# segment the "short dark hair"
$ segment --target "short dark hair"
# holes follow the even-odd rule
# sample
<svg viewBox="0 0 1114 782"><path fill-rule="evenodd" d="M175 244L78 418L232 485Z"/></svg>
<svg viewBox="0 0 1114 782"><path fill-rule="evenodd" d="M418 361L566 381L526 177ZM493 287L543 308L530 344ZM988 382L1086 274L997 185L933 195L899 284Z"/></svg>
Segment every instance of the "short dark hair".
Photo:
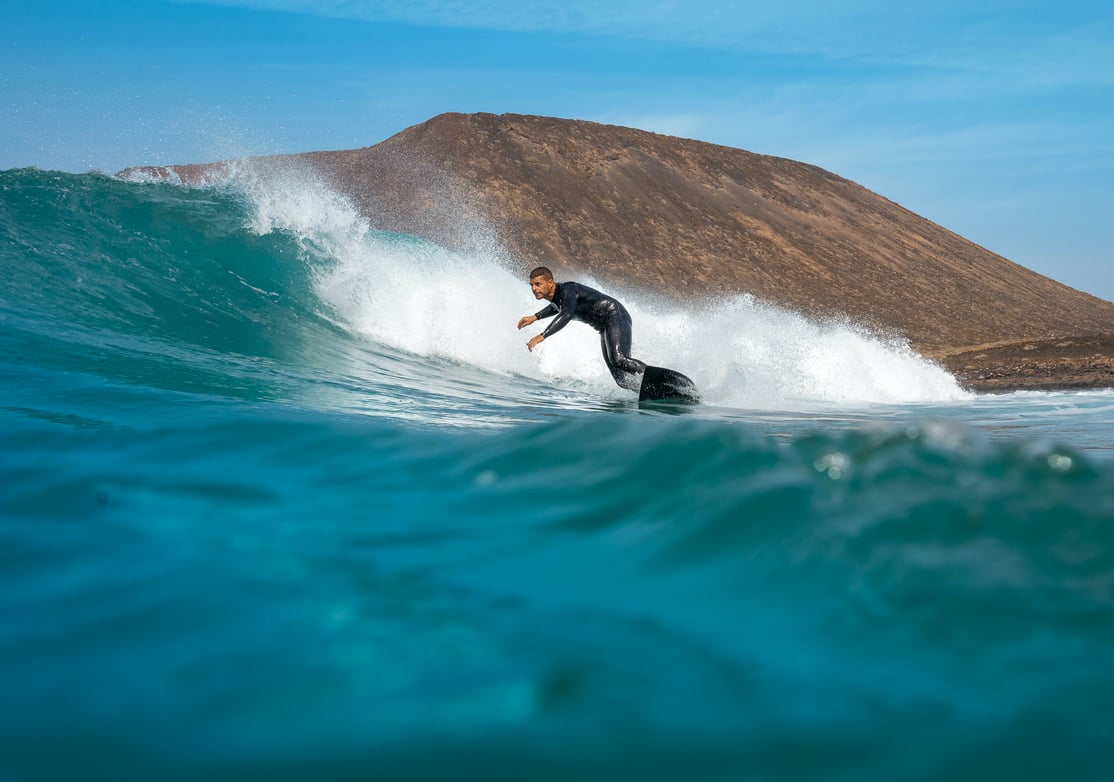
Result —
<svg viewBox="0 0 1114 782"><path fill-rule="evenodd" d="M552 281L554 278L550 269L544 266L539 266L532 270L529 275L529 279L532 279L536 277L541 277L548 281Z"/></svg>

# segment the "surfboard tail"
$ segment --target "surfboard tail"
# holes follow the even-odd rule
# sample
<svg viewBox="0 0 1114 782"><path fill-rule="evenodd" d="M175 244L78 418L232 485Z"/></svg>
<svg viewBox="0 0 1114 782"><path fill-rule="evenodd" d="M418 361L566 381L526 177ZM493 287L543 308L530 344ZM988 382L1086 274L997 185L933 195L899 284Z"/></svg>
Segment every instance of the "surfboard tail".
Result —
<svg viewBox="0 0 1114 782"><path fill-rule="evenodd" d="M661 367L647 366L642 379L639 396L639 401L672 401L694 403L699 402L699 395L696 387L692 380L680 373L670 369Z"/></svg>

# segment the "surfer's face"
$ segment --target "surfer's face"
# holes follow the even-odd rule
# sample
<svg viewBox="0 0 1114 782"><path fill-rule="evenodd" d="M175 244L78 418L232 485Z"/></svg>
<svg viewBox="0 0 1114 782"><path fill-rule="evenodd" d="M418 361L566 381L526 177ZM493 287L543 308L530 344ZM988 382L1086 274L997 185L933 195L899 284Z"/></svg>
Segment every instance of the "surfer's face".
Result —
<svg viewBox="0 0 1114 782"><path fill-rule="evenodd" d="M554 280L538 276L530 279L530 285L536 299L541 299L543 298L551 300L554 294L556 285Z"/></svg>

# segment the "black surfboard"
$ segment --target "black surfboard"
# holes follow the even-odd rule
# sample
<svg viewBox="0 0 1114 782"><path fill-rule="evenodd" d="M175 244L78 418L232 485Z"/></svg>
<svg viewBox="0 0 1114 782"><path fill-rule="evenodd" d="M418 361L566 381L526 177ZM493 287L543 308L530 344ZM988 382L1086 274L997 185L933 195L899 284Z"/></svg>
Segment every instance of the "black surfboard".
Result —
<svg viewBox="0 0 1114 782"><path fill-rule="evenodd" d="M692 380L680 373L670 369L659 367L647 366L642 381L639 396L639 401L673 401L695 403L699 401L699 396L695 385Z"/></svg>

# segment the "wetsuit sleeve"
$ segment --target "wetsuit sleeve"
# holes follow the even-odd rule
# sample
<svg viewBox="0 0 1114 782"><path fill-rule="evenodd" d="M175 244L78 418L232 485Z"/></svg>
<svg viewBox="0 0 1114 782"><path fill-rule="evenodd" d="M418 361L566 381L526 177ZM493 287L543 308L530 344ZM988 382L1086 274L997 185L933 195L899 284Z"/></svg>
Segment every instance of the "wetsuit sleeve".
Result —
<svg viewBox="0 0 1114 782"><path fill-rule="evenodd" d="M557 317L552 321L542 333L543 337L547 338L562 329L573 317L576 312L578 295L575 287L568 283L563 291L561 306L557 313ZM553 308L552 304L547 309Z"/></svg>
<svg viewBox="0 0 1114 782"><path fill-rule="evenodd" d="M535 314L535 318L539 319L539 320L554 316L558 313L557 307L550 303L547 306Z"/></svg>

